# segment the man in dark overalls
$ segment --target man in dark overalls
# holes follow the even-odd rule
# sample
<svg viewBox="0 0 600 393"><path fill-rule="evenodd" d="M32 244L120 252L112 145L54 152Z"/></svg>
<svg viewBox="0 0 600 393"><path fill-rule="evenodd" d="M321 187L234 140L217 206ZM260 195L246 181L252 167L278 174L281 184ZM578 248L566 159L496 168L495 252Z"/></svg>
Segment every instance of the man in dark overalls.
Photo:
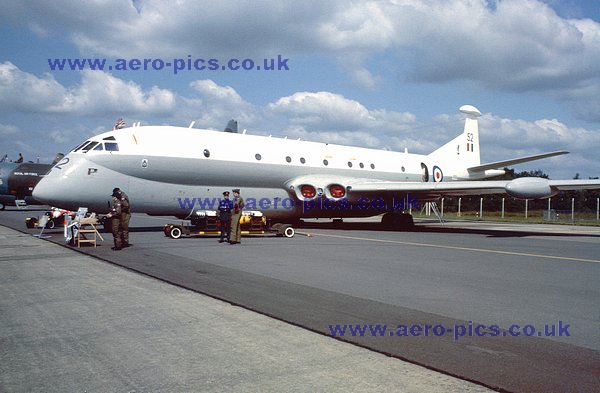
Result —
<svg viewBox="0 0 600 393"><path fill-rule="evenodd" d="M229 198L229 192L225 191L223 194L223 198L219 200L219 205L217 213L220 221L220 238L219 243L223 243L225 241L224 239L225 235L228 243L230 241L231 225L231 211L233 207L233 203Z"/></svg>

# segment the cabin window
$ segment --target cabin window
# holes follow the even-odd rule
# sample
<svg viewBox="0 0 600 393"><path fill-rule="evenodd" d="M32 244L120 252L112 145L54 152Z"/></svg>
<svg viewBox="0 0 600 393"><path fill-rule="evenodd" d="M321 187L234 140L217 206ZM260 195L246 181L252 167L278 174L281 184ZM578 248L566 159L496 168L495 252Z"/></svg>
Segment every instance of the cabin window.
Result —
<svg viewBox="0 0 600 393"><path fill-rule="evenodd" d="M204 149L203 152L204 156L207 158L211 157L210 156L210 151L208 149Z"/></svg>
<svg viewBox="0 0 600 393"><path fill-rule="evenodd" d="M98 145L98 142L92 142L86 146L81 150L85 153L92 149L97 145Z"/></svg>
<svg viewBox="0 0 600 393"><path fill-rule="evenodd" d="M113 142L106 142L105 145L105 150L108 151L119 151L118 144Z"/></svg>
<svg viewBox="0 0 600 393"><path fill-rule="evenodd" d="M326 167L328 165L328 161L329 160L325 159L324 158L323 163Z"/></svg>
<svg viewBox="0 0 600 393"><path fill-rule="evenodd" d="M74 152L79 150L83 147L89 143L91 143L91 141L86 141L80 145L73 150Z"/></svg>
<svg viewBox="0 0 600 393"><path fill-rule="evenodd" d="M353 165L351 161L348 161L348 167L352 168Z"/></svg>
<svg viewBox="0 0 600 393"><path fill-rule="evenodd" d="M287 156L286 157L286 162L290 163L292 161L291 157Z"/></svg>
<svg viewBox="0 0 600 393"><path fill-rule="evenodd" d="M362 162L360 163L359 164L360 168L364 168L364 164Z"/></svg>
<svg viewBox="0 0 600 393"><path fill-rule="evenodd" d="M259 153L255 154L255 159L259 161L263 158L262 157L261 154L257 154Z"/></svg>
<svg viewBox="0 0 600 393"><path fill-rule="evenodd" d="M375 169L375 165L371 163L370 165L371 169Z"/></svg>
<svg viewBox="0 0 600 393"><path fill-rule="evenodd" d="M403 165L401 168L402 173L403 172L405 172L405 168Z"/></svg>
<svg viewBox="0 0 600 393"><path fill-rule="evenodd" d="M304 164L306 163L306 161L304 157L301 157L300 160L301 163Z"/></svg>

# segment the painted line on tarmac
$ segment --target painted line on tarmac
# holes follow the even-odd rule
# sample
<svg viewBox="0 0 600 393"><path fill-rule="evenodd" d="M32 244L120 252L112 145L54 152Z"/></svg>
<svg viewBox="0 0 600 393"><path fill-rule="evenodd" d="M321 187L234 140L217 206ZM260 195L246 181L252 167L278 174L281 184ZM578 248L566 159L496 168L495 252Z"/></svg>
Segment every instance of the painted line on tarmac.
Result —
<svg viewBox="0 0 600 393"><path fill-rule="evenodd" d="M456 246L441 245L435 244L411 242L392 240L367 238L350 236L327 234L312 232L312 236L317 236L357 240L361 240L384 243L408 245L415 246L436 248L456 250L501 254L506 255L519 256L534 257L539 258L561 260L583 262L600 263L600 260L569 257L539 254L505 251Z"/></svg>

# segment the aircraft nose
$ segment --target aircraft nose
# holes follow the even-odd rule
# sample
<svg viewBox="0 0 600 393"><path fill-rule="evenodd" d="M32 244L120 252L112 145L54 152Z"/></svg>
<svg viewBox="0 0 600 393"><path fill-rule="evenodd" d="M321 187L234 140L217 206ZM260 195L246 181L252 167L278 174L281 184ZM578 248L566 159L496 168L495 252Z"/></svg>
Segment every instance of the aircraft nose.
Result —
<svg viewBox="0 0 600 393"><path fill-rule="evenodd" d="M35 187L32 193L33 198L39 202L50 205L56 205L55 201L57 201L60 194L60 188L53 186L52 180L47 177L43 177Z"/></svg>

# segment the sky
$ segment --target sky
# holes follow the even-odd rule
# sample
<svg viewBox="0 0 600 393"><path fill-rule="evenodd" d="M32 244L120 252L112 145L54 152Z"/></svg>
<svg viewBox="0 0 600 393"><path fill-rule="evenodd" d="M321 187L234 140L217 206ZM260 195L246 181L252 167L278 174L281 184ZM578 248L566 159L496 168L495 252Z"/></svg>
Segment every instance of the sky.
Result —
<svg viewBox="0 0 600 393"><path fill-rule="evenodd" d="M489 162L557 150L568 150L571 154L515 166L517 170L541 170L554 179L586 178L600 175L600 0L490 0L268 1L56 0L51 2L0 0L0 153L14 160L21 151L27 160L49 162L57 152L66 153L90 136L112 129L116 119L123 117L127 124L188 126L194 120L196 128L223 129L231 118L250 134L277 136L382 149L427 154L462 132L464 117L457 109L464 104L475 105L483 114L479 124L482 162ZM48 59L106 59L105 70L51 69ZM238 59L238 70L222 69L232 59ZM198 71L193 66L195 59L204 59L206 68ZM173 72L176 59L187 69L188 58L192 68ZM246 70L241 67L244 59L252 59L255 68ZM210 58L219 62L216 70L208 69ZM131 62L148 60L146 70ZM273 58L274 70L264 70L265 58L268 66Z"/></svg>

